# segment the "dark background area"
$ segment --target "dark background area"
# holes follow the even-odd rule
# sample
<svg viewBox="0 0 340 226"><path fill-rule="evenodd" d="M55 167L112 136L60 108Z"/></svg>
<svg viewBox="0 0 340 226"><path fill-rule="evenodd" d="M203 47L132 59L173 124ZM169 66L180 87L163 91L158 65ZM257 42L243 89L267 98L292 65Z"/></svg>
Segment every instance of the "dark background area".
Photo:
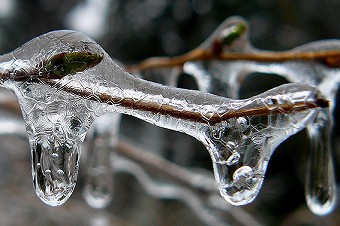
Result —
<svg viewBox="0 0 340 226"><path fill-rule="evenodd" d="M225 1L219 0L146 0L117 0L111 1L71 0L67 1L53 0L48 1L40 0L0 0L0 53L6 53L35 37L52 30L73 29L82 31L95 39L112 57L126 64L135 63L152 56L176 56L191 50L203 42L224 19L236 15L244 17L250 23L250 40L256 48L271 50L286 50L310 42L323 39L340 39L340 2L335 0L326 1L316 0L287 1L283 0L274 1L264 0ZM43 225L201 225L189 208L175 201L162 201L149 197L132 177L126 175L116 176L116 198L110 206L103 210L94 210L87 206L81 195L82 180L80 179L75 192L64 206L53 208L45 205L37 198L31 185L29 153L28 143L9 137L1 137L0 179L0 225L23 225L28 224ZM307 158L306 133L302 131L279 147L270 162L266 180L258 198L251 205L243 207L264 224L273 225L335 225L340 224L340 212L339 208L329 216L323 218L312 215L307 208L304 199L304 178ZM161 153L170 160L185 166L211 168L210 158L204 148L194 140L182 134L159 129L154 133L161 133L164 150ZM147 140L142 134L143 129L156 129L128 117L124 117L121 128L129 127L121 133L133 138L147 148L153 148L152 140ZM176 138L186 145L187 155L176 153ZM170 141L165 137L172 137Z"/></svg>

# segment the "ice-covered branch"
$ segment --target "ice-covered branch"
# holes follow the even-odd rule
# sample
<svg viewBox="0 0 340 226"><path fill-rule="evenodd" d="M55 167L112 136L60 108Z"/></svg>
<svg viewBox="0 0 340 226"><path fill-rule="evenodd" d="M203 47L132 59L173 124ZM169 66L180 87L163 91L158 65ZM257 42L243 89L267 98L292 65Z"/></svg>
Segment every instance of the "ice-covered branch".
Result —
<svg viewBox="0 0 340 226"><path fill-rule="evenodd" d="M186 62L193 61L206 61L215 60L226 61L243 60L247 61L270 62L298 61L302 60L307 61L318 61L323 62L329 66L338 67L340 66L340 51L338 50L319 51L301 52L287 51L279 52L265 52L265 51L250 53L225 53L221 52L217 54L211 49L210 50L202 49L198 48L183 55L175 57L153 57L135 65L131 65L127 67L127 70L131 72L137 71L141 71L158 68L162 68L179 66L183 66Z"/></svg>
<svg viewBox="0 0 340 226"><path fill-rule="evenodd" d="M315 119L320 109L328 106L328 102L315 87L302 84L286 84L245 100L235 100L198 91L179 89L160 85L136 78L119 67L97 43L80 33L72 31L54 31L41 36L27 43L23 46L0 58L0 70L2 86L13 90L18 98L25 122L32 152L32 169L34 185L38 196L45 202L51 205L59 205L66 201L75 187L79 165L80 146L94 119L102 115L114 112L132 115L160 127L182 132L194 137L203 143L212 157L215 177L220 192L223 198L234 205L243 205L252 201L258 193L262 184L269 159L277 146L284 140L304 128Z"/></svg>
<svg viewBox="0 0 340 226"><path fill-rule="evenodd" d="M129 70L145 75L152 73L163 76L167 84L175 86L180 73L180 67L183 72L192 76L198 84L198 90L228 97L239 98L241 88L252 75L259 74L284 77L288 82L297 82L304 83L318 87L324 96L329 100L330 108L322 111L313 122L307 126L309 138L309 152L308 173L306 179L306 197L309 208L316 214L324 215L330 212L335 207L336 190L332 151L333 142L331 138L334 118L333 113L336 102L336 96L340 82L339 65L340 40L325 40L311 43L283 52L270 52L257 49L253 47L248 38L248 26L246 21L238 17L226 19L205 42L189 53L179 57L169 58L152 58L132 67L128 67ZM162 70L170 73L164 74ZM175 75L169 72L174 71ZM175 69L167 67L175 67Z"/></svg>
<svg viewBox="0 0 340 226"><path fill-rule="evenodd" d="M246 21L238 17L232 17L223 22L205 42L195 49L180 56L172 57L153 57L145 60L135 65L131 65L127 67L127 70L131 72L138 72L158 68L163 68L180 66L181 68L186 62L199 61L210 61L214 60L225 61L241 61L274 62L299 61L315 61L323 63L331 67L340 67L340 49L329 48L325 49L311 49L307 50L295 49L280 52L264 51L253 48L248 41L248 26Z"/></svg>

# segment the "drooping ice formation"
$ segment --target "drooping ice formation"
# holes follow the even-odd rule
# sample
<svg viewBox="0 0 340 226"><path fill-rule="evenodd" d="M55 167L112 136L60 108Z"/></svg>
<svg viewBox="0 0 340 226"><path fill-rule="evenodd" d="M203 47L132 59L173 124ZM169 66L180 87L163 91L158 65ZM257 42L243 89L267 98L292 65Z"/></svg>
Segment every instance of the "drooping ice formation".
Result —
<svg viewBox="0 0 340 226"><path fill-rule="evenodd" d="M228 201L236 205L241 205L251 202L258 193L263 181L268 161L276 146L286 138L307 126L317 115L320 107L326 107L327 103L316 88L301 84L288 84L245 100L233 100L197 91L172 88L149 82L133 77L118 66L113 61L97 43L81 34L73 31L57 31L40 36L9 54L2 56L0 63L1 85L16 92L25 119L32 152L32 170L34 185L38 196L48 205L60 205L70 196L75 186L79 166L80 146L91 124L96 117L113 112L129 114L158 126L186 133L200 140L208 149L212 158L215 176L222 196ZM83 59L83 54L103 58L95 66ZM45 63L60 53L65 58L54 63L46 70ZM80 56L77 61L66 56ZM62 73L66 68L71 71L69 75ZM61 76L55 79L56 74ZM52 70L58 70L57 74Z"/></svg>
<svg viewBox="0 0 340 226"><path fill-rule="evenodd" d="M95 120L89 133L86 139L87 143L86 162L86 181L83 193L86 201L92 208L104 208L111 202L114 184L113 179L113 172L111 168L111 162L114 162L114 151L118 137L118 131L120 119L120 114L113 113L104 115Z"/></svg>
<svg viewBox="0 0 340 226"><path fill-rule="evenodd" d="M248 76L254 73L274 74L285 78L290 82L301 82L316 86L320 89L323 94L330 102L330 111L325 111L316 118L315 121L307 126L310 144L310 153L308 173L306 180L306 197L308 206L315 214L322 215L331 212L335 205L336 196L335 189L336 184L335 179L332 155L332 143L330 137L332 129L333 113L335 102L335 97L340 81L340 74L336 68L328 67L327 62L296 61L273 62L241 61L243 60L224 61L212 60L207 62L198 61L190 62L186 62L183 67L185 72L192 75L196 79L200 90L222 96L234 98L239 98L240 88ZM253 48L248 39L248 26L246 21L238 17L233 17L223 22L209 38L201 45L197 48L206 49L212 49L216 48L216 42L221 44L220 49L223 53L236 53L257 54L266 52ZM316 52L340 50L340 42L337 40L329 40L310 43L291 50L292 53L300 53L314 51ZM226 45L219 42L223 37L234 38ZM234 29L238 27L246 29Z"/></svg>
<svg viewBox="0 0 340 226"><path fill-rule="evenodd" d="M32 158L32 170L33 182L37 195L46 203L50 205L59 205L65 202L72 193L75 186L79 167L80 145L84 138L87 130L96 116L102 114L97 111L91 110L97 108L93 104L78 96L70 95L47 85L39 78L46 72L43 63L52 56L60 53L69 52L90 51L85 43L80 39L69 43L67 37L64 41L62 36L70 32L53 32L37 38L27 43L13 52L1 57L1 64L0 69L2 76L2 85L14 91L18 98L25 122L31 148ZM56 70L60 70L59 66Z"/></svg>
<svg viewBox="0 0 340 226"><path fill-rule="evenodd" d="M323 109L313 123L308 126L309 140L310 143L309 148L309 156L306 186L306 200L309 207L313 212L322 215L328 214L334 208L336 200L336 188L335 175L332 162L331 151L329 140L331 136L331 124L328 109Z"/></svg>

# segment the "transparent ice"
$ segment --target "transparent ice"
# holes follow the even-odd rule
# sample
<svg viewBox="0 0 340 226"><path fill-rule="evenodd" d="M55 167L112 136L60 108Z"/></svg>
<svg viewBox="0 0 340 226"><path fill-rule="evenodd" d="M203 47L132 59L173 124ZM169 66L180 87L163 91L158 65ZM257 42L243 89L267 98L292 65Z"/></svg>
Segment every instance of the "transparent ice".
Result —
<svg viewBox="0 0 340 226"><path fill-rule="evenodd" d="M336 101L335 97L340 83L340 74L337 68L328 67L324 62L293 61L281 62L268 62L246 61L237 60L233 61L224 61L212 60L202 62L198 61L192 62L188 62L184 64L184 72L191 75L196 79L200 91L202 91L233 98L239 98L240 89L246 78L254 73L273 74L284 77L288 82L300 82L312 85L318 87L322 93L330 102L330 109L324 110L317 117L314 122L307 126L310 144L309 149L308 174L306 178L306 197L308 206L315 214L324 215L332 211L335 206L336 196L336 185L332 154L332 141L330 137L333 125L333 112ZM241 18L237 17L233 17L228 19L222 23L210 37L202 44L197 48L210 49L215 41L223 36L227 36L230 29L238 24L242 24L248 27L247 22ZM252 47L248 38L248 28L244 33L229 45L223 47L223 53L261 53L266 52ZM291 50L291 52L297 52L340 50L340 41L336 40L328 40L307 44Z"/></svg>
<svg viewBox="0 0 340 226"><path fill-rule="evenodd" d="M97 43L80 33L72 31L54 31L36 38L10 53L0 57L0 70L2 86L13 90L18 98L26 125L32 153L32 169L33 181L38 197L50 205L59 205L65 202L71 194L75 186L79 167L80 145L95 118L113 112L128 114L158 126L186 133L200 140L207 148L212 158L215 176L221 194L226 200L235 205L241 205L251 202L259 192L270 156L278 145L285 139L304 128L316 118L320 108L293 107L297 105L308 106L315 104L321 96L317 88L302 84L289 84L278 87L259 95L243 100L234 100L202 92L168 87L135 78L117 65ZM96 66L58 80L46 79L39 77L44 69L40 64L54 55L64 52L77 52L78 50L103 55L103 60ZM263 109L266 114L247 114L253 109ZM243 112L241 117L233 114L238 112ZM97 188L89 188L93 191Z"/></svg>
<svg viewBox="0 0 340 226"><path fill-rule="evenodd" d="M90 206L94 208L105 208L112 200L114 184L111 163L114 164L115 155L114 151L118 140L118 131L120 119L120 114L113 113L101 116L94 121L90 130L86 138L86 156L85 154L86 162L86 180L83 193L85 199Z"/></svg>

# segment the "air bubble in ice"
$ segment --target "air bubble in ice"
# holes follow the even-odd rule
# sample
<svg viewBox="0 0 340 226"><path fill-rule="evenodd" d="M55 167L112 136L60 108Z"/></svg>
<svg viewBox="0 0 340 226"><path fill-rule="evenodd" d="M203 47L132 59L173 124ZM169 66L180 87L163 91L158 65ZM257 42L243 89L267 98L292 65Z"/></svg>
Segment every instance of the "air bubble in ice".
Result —
<svg viewBox="0 0 340 226"><path fill-rule="evenodd" d="M238 119L237 117L236 124L236 128L241 132L245 132L243 131L247 130L248 126L248 122L246 118L244 117L239 117Z"/></svg>
<svg viewBox="0 0 340 226"><path fill-rule="evenodd" d="M235 187L239 188L243 186L247 185L248 182L253 178L254 174L254 173L251 167L247 166L243 166L239 168L233 173L233 182Z"/></svg>

